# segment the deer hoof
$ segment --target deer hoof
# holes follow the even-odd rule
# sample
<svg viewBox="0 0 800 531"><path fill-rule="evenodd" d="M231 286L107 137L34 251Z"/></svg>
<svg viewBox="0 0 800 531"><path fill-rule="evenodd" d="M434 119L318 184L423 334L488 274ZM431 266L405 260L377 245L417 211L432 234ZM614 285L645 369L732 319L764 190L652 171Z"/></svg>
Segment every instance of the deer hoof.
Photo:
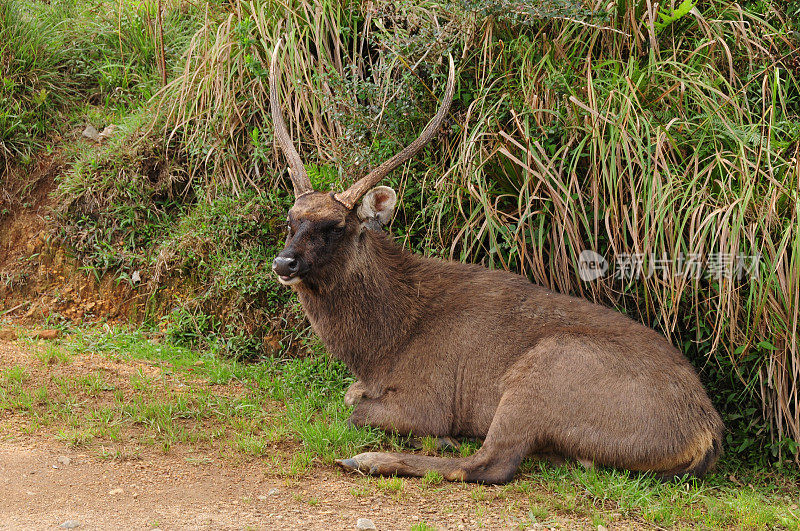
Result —
<svg viewBox="0 0 800 531"><path fill-rule="evenodd" d="M349 407L353 407L359 403L363 397L366 391L366 387L364 385L361 381L356 381L350 386L345 395L344 400L345 405Z"/></svg>
<svg viewBox="0 0 800 531"><path fill-rule="evenodd" d="M338 465L343 469L349 471L353 471L363 473L359 468L358 462L353 458L349 458L345 459L338 459L334 462Z"/></svg>
<svg viewBox="0 0 800 531"><path fill-rule="evenodd" d="M391 458L387 459L387 455L377 452L367 452L355 456L351 458L343 459L337 459L336 463L345 470L356 472L366 475L382 475L391 473L385 465L388 465Z"/></svg>

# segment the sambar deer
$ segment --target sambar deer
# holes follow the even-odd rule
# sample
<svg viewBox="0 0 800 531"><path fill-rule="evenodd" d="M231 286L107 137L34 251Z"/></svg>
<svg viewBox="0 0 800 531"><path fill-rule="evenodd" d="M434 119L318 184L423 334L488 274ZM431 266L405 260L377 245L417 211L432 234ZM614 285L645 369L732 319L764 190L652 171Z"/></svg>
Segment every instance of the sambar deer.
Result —
<svg viewBox="0 0 800 531"><path fill-rule="evenodd" d="M416 436L481 438L484 444L471 457L451 458L404 453L367 452L337 462L344 468L370 474L420 476L435 470L448 480L499 483L511 481L524 457L535 454L572 458L582 462L657 473L661 477L701 475L715 465L721 450L722 422L689 361L661 335L615 311L581 299L547 290L516 274L415 255L403 249L375 227L389 221L397 198L394 190L376 183L426 145L444 120L454 95L455 73L453 58L449 57L449 75L440 109L414 142L341 193L315 192L285 126L280 107L277 69L279 41L271 57L269 84L275 138L287 158L296 200L289 212L287 244L271 265L280 282L295 290L314 330L332 355L342 360L358 379L349 389L344 400L354 407L350 422Z"/></svg>

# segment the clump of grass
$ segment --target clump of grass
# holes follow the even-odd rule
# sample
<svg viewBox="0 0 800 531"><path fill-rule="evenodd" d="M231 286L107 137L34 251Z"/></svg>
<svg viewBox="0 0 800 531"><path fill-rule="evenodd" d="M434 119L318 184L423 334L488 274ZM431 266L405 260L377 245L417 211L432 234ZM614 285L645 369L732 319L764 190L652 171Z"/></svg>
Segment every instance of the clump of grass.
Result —
<svg viewBox="0 0 800 531"><path fill-rule="evenodd" d="M191 347L206 347L236 359L251 359L266 354L275 354L279 351L298 351L298 341L303 335L302 319L291 294L277 283L270 269L270 263L282 244L281 233L284 222L283 209L287 207L287 195L280 193L260 193L251 189L238 196L219 190L213 199L203 198L184 215L167 240L156 249L157 257L148 283L152 290L160 290L161 284L174 282L192 286L183 290L180 302L168 301L173 310L161 319L161 326L169 337ZM159 308L155 305L149 311L156 315Z"/></svg>
<svg viewBox="0 0 800 531"><path fill-rule="evenodd" d="M75 428L73 429L62 429L56 434L56 438L64 442L69 446L73 448L79 448L88 446L95 438L97 436L93 428Z"/></svg>
<svg viewBox="0 0 800 531"><path fill-rule="evenodd" d="M181 166L170 159L162 142L139 131L148 118L148 113L144 111L130 116L120 124L118 132L102 147L85 150L78 155L71 169L57 176L61 239L82 259L84 268L99 278L108 271L132 284L135 270L145 272L156 257L149 254L154 252L156 243L163 239L180 211L182 203L192 198Z"/></svg>
<svg viewBox="0 0 800 531"><path fill-rule="evenodd" d="M93 373L86 376L81 377L79 381L80 384L83 388L88 396L95 397L104 391L112 391L116 388L107 382L101 374Z"/></svg>
<svg viewBox="0 0 800 531"><path fill-rule="evenodd" d="M64 131L65 118L88 99L107 108L127 110L142 105L163 83L164 76L171 74L200 17L200 11L192 4L176 1L162 3L151 1L130 3L95 0L80 2L73 0L45 3L28 0L9 0L0 6L0 146L0 176L4 176L7 166L15 162L30 163L33 152L53 133ZM163 7L163 21L157 11Z"/></svg>
<svg viewBox="0 0 800 531"><path fill-rule="evenodd" d="M381 476L376 478L374 483L377 488L385 492L399 496L404 492L405 486L405 481L403 478L395 476L389 476L387 477Z"/></svg>
<svg viewBox="0 0 800 531"><path fill-rule="evenodd" d="M757 530L767 524L797 528L797 518L792 514L791 499L778 495L770 499L764 497L765 489L770 490L771 480L759 480L753 477L751 486L741 490L725 478L724 472L700 481L692 479L666 483L650 476L623 471L597 468L587 469L580 466L551 466L540 462L534 470L509 487L524 492L531 492L537 504L555 504L555 509L572 514L589 517L603 525L613 525L615 520L633 518L642 520L652 525L671 527L693 524L713 528L731 527ZM553 498L543 496L538 488L543 485ZM757 498L762 503L758 507Z"/></svg>
<svg viewBox="0 0 800 531"><path fill-rule="evenodd" d="M428 488L440 485L444 480L442 474L436 471L429 471L421 478L421 483L423 486Z"/></svg>
<svg viewBox="0 0 800 531"><path fill-rule="evenodd" d="M29 163L37 141L47 133L51 117L74 93L76 88L74 82L69 79L63 64L64 53L60 36L48 17L28 16L18 3L13 1L0 4L0 80L0 183L5 176L7 167L14 162Z"/></svg>
<svg viewBox="0 0 800 531"><path fill-rule="evenodd" d="M61 348L58 345L48 344L42 349L37 352L37 357L43 365L69 364L71 361L71 357Z"/></svg>
<svg viewBox="0 0 800 531"><path fill-rule="evenodd" d="M265 441L263 437L248 435L237 435L236 437L235 444L238 450L245 454L253 456L261 456L266 454L269 449L268 441Z"/></svg>
<svg viewBox="0 0 800 531"><path fill-rule="evenodd" d="M0 380L7 385L18 386L24 383L30 379L30 376L28 372L23 366L16 365L0 371Z"/></svg>

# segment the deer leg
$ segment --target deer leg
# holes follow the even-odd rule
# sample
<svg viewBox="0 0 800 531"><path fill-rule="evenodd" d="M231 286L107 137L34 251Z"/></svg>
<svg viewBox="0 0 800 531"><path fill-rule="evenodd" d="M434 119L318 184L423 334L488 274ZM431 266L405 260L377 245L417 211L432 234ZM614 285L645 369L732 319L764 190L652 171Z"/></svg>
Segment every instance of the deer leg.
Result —
<svg viewBox="0 0 800 531"><path fill-rule="evenodd" d="M446 458L413 454L370 452L360 454L348 459L336 460L342 468L372 475L398 475L416 477L421 477L430 471L438 472L446 479L453 481L465 481L494 484L508 482L513 478L523 458L530 453L534 445L534 441L528 439L530 430L520 429L520 417L525 410L516 406L515 402L507 391L502 398L494 417L484 444L474 455L464 458ZM526 418L525 422L530 425L530 419Z"/></svg>
<svg viewBox="0 0 800 531"><path fill-rule="evenodd" d="M448 481L462 481L495 484L506 483L513 478L525 454L519 451L503 453L489 451L484 447L472 456L465 458L451 458L420 455L416 454L369 452L360 454L348 459L336 460L337 464L346 470L356 471L369 475L422 477L430 471L438 472Z"/></svg>

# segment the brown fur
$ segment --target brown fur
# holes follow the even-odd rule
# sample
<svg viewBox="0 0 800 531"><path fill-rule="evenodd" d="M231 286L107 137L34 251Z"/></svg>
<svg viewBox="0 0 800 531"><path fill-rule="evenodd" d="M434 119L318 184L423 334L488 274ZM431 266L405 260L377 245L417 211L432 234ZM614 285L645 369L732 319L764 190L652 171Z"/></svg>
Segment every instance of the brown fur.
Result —
<svg viewBox="0 0 800 531"><path fill-rule="evenodd" d="M328 194L314 193L300 197L290 212L291 232L282 256L299 257L304 268L301 282L294 287L314 329L334 356L344 361L359 380L348 392L347 401L355 405L351 419L354 424L375 426L404 434L484 438L484 446L472 457L451 459L410 454L367 453L340 461L342 466L376 474L422 475L434 469L448 479L500 483L510 480L524 457L536 453L550 453L586 462L666 475L702 474L714 466L721 449L722 423L688 360L658 333L610 309L534 285L519 275L409 254L382 233L367 229L365 222ZM341 233L330 233L331 225L345 226Z"/></svg>

